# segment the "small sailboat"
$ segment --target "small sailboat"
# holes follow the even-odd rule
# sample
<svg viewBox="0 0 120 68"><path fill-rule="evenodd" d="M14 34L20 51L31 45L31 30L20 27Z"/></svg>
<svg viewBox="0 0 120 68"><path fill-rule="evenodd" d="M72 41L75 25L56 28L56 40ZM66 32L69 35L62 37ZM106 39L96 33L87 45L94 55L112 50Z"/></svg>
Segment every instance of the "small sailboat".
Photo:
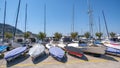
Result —
<svg viewBox="0 0 120 68"><path fill-rule="evenodd" d="M67 53L78 57L82 57L83 55L83 53L81 49L82 48L70 46L66 46L65 49L66 52L69 52Z"/></svg>
<svg viewBox="0 0 120 68"><path fill-rule="evenodd" d="M27 47L20 47L16 48L12 50L7 53L6 53L4 57L7 62L8 62L17 57L25 53L27 49Z"/></svg>
<svg viewBox="0 0 120 68"><path fill-rule="evenodd" d="M65 51L58 47L54 46L50 48L49 51L50 55L59 61L61 61L66 57L65 52Z"/></svg>
<svg viewBox="0 0 120 68"><path fill-rule="evenodd" d="M108 40L103 40L102 43L107 47L106 52L107 53L115 55L120 55L120 43L118 43L111 41L107 39Z"/></svg>
<svg viewBox="0 0 120 68"><path fill-rule="evenodd" d="M8 46L2 45L0 45L0 52L1 54L6 50Z"/></svg>
<svg viewBox="0 0 120 68"><path fill-rule="evenodd" d="M61 61L66 57L65 52L62 48L58 47L57 44L55 44L54 45L53 40L51 40L50 43L46 44L46 47L49 51L49 53L51 56L59 61Z"/></svg>
<svg viewBox="0 0 120 68"><path fill-rule="evenodd" d="M91 42L89 43L87 43L83 41L79 42L79 47L82 47L83 48L83 52L87 53L91 53L95 55L100 55L98 56L105 54L106 47L102 45L99 45L99 46Z"/></svg>
<svg viewBox="0 0 120 68"><path fill-rule="evenodd" d="M43 54L45 54L45 47L41 44L34 44L33 47L29 50L29 54L31 57L33 61L36 57L37 57Z"/></svg>

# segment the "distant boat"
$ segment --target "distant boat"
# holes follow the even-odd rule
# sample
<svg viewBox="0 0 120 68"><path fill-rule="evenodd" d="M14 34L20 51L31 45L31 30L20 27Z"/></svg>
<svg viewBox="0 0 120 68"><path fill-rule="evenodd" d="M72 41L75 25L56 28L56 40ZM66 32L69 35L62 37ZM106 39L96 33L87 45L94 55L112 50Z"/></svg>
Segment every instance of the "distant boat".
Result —
<svg viewBox="0 0 120 68"><path fill-rule="evenodd" d="M20 47L16 48L12 50L5 54L4 58L5 58L7 62L8 62L17 57L25 53L27 49L27 47Z"/></svg>
<svg viewBox="0 0 120 68"><path fill-rule="evenodd" d="M29 54L31 57L33 61L36 57L37 57L41 55L45 54L45 47L41 44L34 44L33 47L29 50Z"/></svg>
<svg viewBox="0 0 120 68"><path fill-rule="evenodd" d="M106 52L107 53L116 55L120 55L120 43L111 41L109 40L103 40L102 43L107 47Z"/></svg>

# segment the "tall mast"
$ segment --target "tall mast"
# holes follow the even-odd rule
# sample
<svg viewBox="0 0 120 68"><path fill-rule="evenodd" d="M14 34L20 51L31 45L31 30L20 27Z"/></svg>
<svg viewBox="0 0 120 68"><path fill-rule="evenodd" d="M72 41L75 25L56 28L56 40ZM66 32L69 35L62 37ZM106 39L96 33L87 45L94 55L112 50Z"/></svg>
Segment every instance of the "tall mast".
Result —
<svg viewBox="0 0 120 68"><path fill-rule="evenodd" d="M27 4L26 2L25 14L25 32L26 34L26 29L27 17ZM25 36L24 38L26 39Z"/></svg>
<svg viewBox="0 0 120 68"><path fill-rule="evenodd" d="M104 11L102 11L103 16L104 20L107 33L108 39L109 37L109 33L107 25L106 20L104 13Z"/></svg>
<svg viewBox="0 0 120 68"><path fill-rule="evenodd" d="M87 0L88 2L88 9L89 21L89 26L90 34L93 38L93 13L92 15L93 11L91 8L89 0Z"/></svg>
<svg viewBox="0 0 120 68"><path fill-rule="evenodd" d="M44 4L44 32L46 35L46 4Z"/></svg>
<svg viewBox="0 0 120 68"><path fill-rule="evenodd" d="M16 31L18 19L20 7L21 0L19 0L18 8L17 13L17 15L16 19L14 32L13 37L13 41L15 38Z"/></svg>
<svg viewBox="0 0 120 68"><path fill-rule="evenodd" d="M73 7L72 18L72 32L74 32L74 9L75 5L73 3Z"/></svg>
<svg viewBox="0 0 120 68"><path fill-rule="evenodd" d="M4 13L4 20L3 31L3 43L4 41L4 40L5 28L6 16L6 4L7 4L6 0L5 0L5 4Z"/></svg>
<svg viewBox="0 0 120 68"><path fill-rule="evenodd" d="M99 24L99 31L101 34L101 27L100 20L100 16L98 20Z"/></svg>

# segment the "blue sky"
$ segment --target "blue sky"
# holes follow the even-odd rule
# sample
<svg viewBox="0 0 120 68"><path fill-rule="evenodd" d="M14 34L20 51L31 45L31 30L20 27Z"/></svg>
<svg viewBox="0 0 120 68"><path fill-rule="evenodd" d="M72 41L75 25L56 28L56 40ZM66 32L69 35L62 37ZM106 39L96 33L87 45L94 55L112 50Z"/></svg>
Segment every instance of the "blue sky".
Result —
<svg viewBox="0 0 120 68"><path fill-rule="evenodd" d="M44 5L46 2L46 28L47 26L46 31L47 35L50 36L54 34L55 32L59 32L65 35L69 35L71 31L72 18L73 4L75 4L75 16L74 18L75 22L74 31L78 32L79 34L83 34L88 31L89 31L89 18L87 13L88 9L87 0L21 0L21 5L19 17L17 28L22 29L20 30L24 31L24 26L25 12L25 8L26 2L28 5L28 16L27 27L27 31L30 31L37 34L38 33L41 31L43 32L44 30ZM106 19L108 26L109 32L111 32L120 33L120 6L120 0L90 0L90 3L93 10L93 14L94 32L97 32L98 30L98 18L100 15L101 27L101 31L104 32L105 35L106 33L103 17L102 15L102 11L103 9L106 17ZM16 17L18 2L20 0L7 0L5 1L7 1L7 8L6 23L14 26ZM5 0L2 0L0 0L0 22L3 22L4 2Z"/></svg>

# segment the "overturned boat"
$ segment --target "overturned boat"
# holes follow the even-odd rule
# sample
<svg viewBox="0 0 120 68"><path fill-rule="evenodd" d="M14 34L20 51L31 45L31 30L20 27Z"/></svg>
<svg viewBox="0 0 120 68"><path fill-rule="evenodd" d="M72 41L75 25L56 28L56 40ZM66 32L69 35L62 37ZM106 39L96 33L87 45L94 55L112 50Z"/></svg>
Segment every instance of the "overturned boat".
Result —
<svg viewBox="0 0 120 68"><path fill-rule="evenodd" d="M83 53L81 49L82 48L70 46L66 46L65 49L66 52L69 52L67 53L78 57L82 57L83 55Z"/></svg>
<svg viewBox="0 0 120 68"><path fill-rule="evenodd" d="M50 48L49 47L49 51L50 55L59 61L61 61L66 57L65 52L65 51L58 47L54 46Z"/></svg>
<svg viewBox="0 0 120 68"><path fill-rule="evenodd" d="M12 50L7 53L6 53L4 57L7 62L11 61L11 60L16 58L17 57L26 53L27 49L27 47L20 47L16 48Z"/></svg>
<svg viewBox="0 0 120 68"><path fill-rule="evenodd" d="M45 54L45 47L41 44L34 44L33 47L29 50L29 54L31 57L33 61L36 57L37 57L43 54Z"/></svg>
<svg viewBox="0 0 120 68"><path fill-rule="evenodd" d="M120 56L120 43L111 41L109 40L105 40L101 42L107 47L106 52L107 53Z"/></svg>
<svg viewBox="0 0 120 68"><path fill-rule="evenodd" d="M105 54L106 47L102 45L99 46L93 43L89 43L81 42L79 43L79 47L85 48L83 50L83 52L87 53L91 53L95 55L100 56L104 54Z"/></svg>

